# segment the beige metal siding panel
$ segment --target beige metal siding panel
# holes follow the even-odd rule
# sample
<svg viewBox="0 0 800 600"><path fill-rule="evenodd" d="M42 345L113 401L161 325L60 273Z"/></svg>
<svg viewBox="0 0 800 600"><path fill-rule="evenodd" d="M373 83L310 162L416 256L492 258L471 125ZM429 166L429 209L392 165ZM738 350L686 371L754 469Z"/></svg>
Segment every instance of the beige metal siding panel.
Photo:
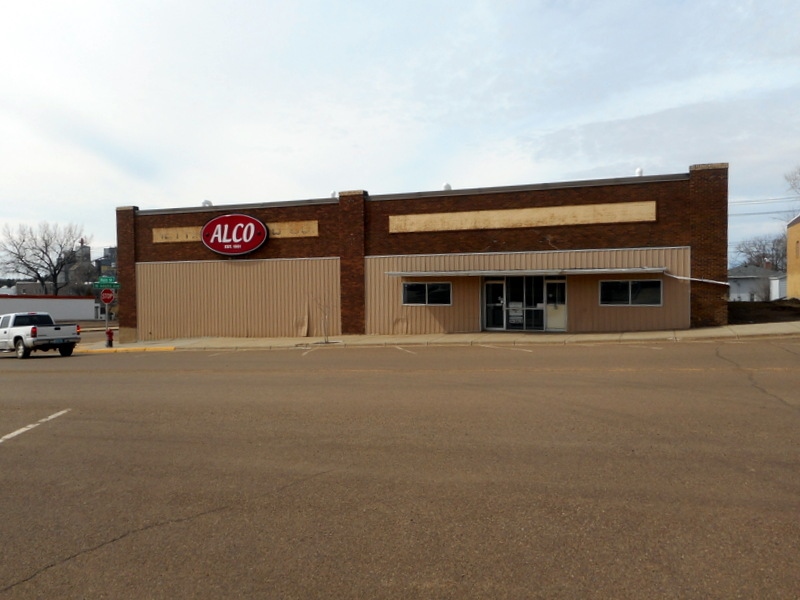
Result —
<svg viewBox="0 0 800 600"><path fill-rule="evenodd" d="M468 332L480 330L480 282L478 278L464 277L437 277L433 279L418 279L424 282L450 282L452 286L452 306L403 306L402 301L402 285L404 281L416 281L412 278L391 277L384 275L405 258L411 258L415 269L434 269L438 263L430 257L380 257L367 259L366 278L366 331L370 334L411 334Z"/></svg>
<svg viewBox="0 0 800 600"><path fill-rule="evenodd" d="M549 271L565 269L611 269L618 268L663 267L673 274L680 276L689 276L690 251L687 247L672 248L617 249L609 250L563 251L521 253L420 255L385 257L369 257L367 261L392 261L384 264L392 265L384 272L467 271Z"/></svg>
<svg viewBox="0 0 800 600"><path fill-rule="evenodd" d="M402 282L415 279L386 275L392 272L464 272L553 271L567 269L605 269L666 268L669 274L681 277L690 276L690 250L686 247L656 248L516 253L391 256L366 258L366 332L375 334L478 331L481 327L481 277L435 276L436 281L453 281L453 306L445 308L402 307ZM656 329L684 329L689 327L689 286L687 282L664 275L664 306L659 308L647 307L599 307L598 276L569 276L568 291L569 331L614 331ZM419 279L430 282L435 279Z"/></svg>
<svg viewBox="0 0 800 600"><path fill-rule="evenodd" d="M471 230L543 227L584 224L603 224L639 222L651 222L656 220L656 201L648 201L604 203L581 205L531 207L499 210L482 210L438 213L389 215L389 233L397 233L448 231L467 231Z"/></svg>
<svg viewBox="0 0 800 600"><path fill-rule="evenodd" d="M569 315L568 330L572 332L613 332L659 330L686 329L690 328L689 291L689 283L666 276L648 276L614 277L593 275L591 276L568 277L567 288ZM599 282L610 279L662 279L662 306L601 306L599 299Z"/></svg>
<svg viewBox="0 0 800 600"><path fill-rule="evenodd" d="M395 297L396 310L390 316L392 333L422 334L427 333L452 333L474 331L479 320L479 307L475 297L476 279L472 278L461 277L449 278L436 278L436 282L450 282L452 286L452 306L403 306L401 301L402 295L402 280L400 284L399 295Z"/></svg>
<svg viewBox="0 0 800 600"><path fill-rule="evenodd" d="M139 312L139 339L146 340L188 337L281 337L338 335L341 330L338 258L264 261L213 261L190 263L146 263L137 265L137 300Z"/></svg>

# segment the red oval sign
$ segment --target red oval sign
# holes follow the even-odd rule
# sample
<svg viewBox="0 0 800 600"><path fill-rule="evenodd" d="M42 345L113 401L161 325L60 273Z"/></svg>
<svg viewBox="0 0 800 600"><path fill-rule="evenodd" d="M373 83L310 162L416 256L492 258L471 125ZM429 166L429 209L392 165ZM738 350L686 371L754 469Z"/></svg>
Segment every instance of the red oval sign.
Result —
<svg viewBox="0 0 800 600"><path fill-rule="evenodd" d="M203 227L201 233L201 239L205 246L217 253L225 255L241 255L254 251L264 244L268 237L268 229L262 222L255 218L242 214L229 214L216 217L207 222Z"/></svg>

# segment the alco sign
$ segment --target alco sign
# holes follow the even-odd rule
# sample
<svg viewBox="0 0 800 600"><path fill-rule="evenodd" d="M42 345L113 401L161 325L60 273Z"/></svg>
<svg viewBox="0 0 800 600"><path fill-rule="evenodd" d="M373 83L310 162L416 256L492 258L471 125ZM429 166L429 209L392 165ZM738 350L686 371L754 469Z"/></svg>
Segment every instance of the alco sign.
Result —
<svg viewBox="0 0 800 600"><path fill-rule="evenodd" d="M205 224L201 231L201 239L204 245L216 253L233 256L245 254L254 251L264 244L268 237L268 229L262 222L255 218L242 214L228 214L216 217Z"/></svg>

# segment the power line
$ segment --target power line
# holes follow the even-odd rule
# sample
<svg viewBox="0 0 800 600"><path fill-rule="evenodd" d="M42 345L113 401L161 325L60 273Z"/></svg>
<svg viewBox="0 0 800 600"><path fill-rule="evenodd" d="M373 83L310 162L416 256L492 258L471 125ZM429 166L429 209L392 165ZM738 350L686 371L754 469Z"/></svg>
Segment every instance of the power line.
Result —
<svg viewBox="0 0 800 600"><path fill-rule="evenodd" d="M735 217L750 216L777 215L785 215L788 213L794 214L794 211L786 210L781 210L779 211L751 212L745 213L728 214L729 218Z"/></svg>
<svg viewBox="0 0 800 600"><path fill-rule="evenodd" d="M769 198L763 199L745 200L729 201L728 205L744 205L757 204L780 203L785 202L791 200L800 201L800 196L784 196L786 197Z"/></svg>
<svg viewBox="0 0 800 600"><path fill-rule="evenodd" d="M762 200L733 200L728 202L728 206L741 206L757 204L776 204L790 202L793 200L800 203L800 196L786 196L782 198L765 198Z"/></svg>

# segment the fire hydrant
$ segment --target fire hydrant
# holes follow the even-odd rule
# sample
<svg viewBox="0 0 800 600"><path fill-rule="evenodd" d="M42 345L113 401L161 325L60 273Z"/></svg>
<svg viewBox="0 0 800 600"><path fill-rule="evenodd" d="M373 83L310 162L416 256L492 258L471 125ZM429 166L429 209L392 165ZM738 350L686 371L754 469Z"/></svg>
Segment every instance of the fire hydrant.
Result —
<svg viewBox="0 0 800 600"><path fill-rule="evenodd" d="M113 347L113 342L114 334L112 329L108 328L106 331L106 347L109 348Z"/></svg>

